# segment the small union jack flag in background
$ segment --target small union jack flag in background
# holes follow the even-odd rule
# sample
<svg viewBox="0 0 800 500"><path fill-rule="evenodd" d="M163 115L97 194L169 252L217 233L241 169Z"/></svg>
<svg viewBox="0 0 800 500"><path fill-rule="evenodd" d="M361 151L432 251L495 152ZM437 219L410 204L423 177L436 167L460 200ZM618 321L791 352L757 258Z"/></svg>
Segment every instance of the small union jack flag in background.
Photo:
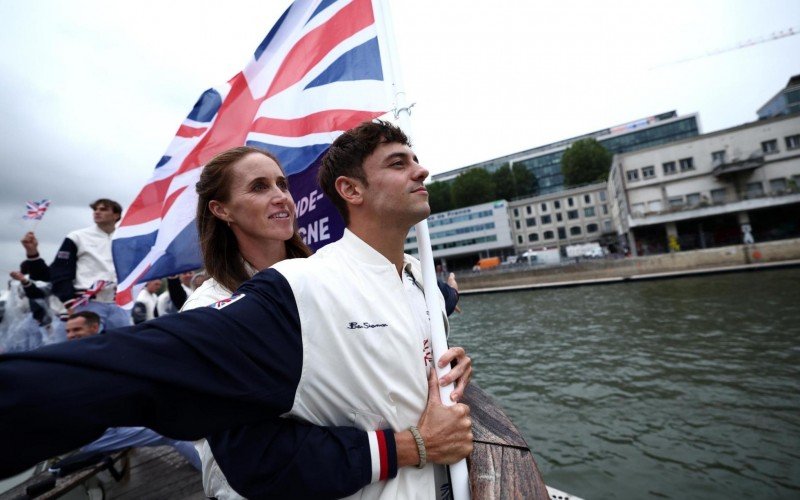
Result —
<svg viewBox="0 0 800 500"><path fill-rule="evenodd" d="M92 285L92 286L85 290L81 296L77 298L73 304L71 304L71 308L72 308L88 304L89 301L107 286L113 284L113 282L105 280L96 280Z"/></svg>
<svg viewBox="0 0 800 500"><path fill-rule="evenodd" d="M38 202L34 201L30 201L26 202L26 213L23 217L23 219L30 220L41 220L46 211L50 204L50 200L44 199Z"/></svg>

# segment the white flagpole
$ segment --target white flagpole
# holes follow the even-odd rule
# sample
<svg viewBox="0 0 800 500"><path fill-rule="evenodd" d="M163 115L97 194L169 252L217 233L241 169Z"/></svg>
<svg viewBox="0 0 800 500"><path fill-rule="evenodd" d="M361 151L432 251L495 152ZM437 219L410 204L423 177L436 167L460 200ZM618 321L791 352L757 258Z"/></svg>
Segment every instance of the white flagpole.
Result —
<svg viewBox="0 0 800 500"><path fill-rule="evenodd" d="M434 364L438 380L452 370L449 365L442 368L438 367L438 360L448 348L443 318L444 313L438 300L440 293L438 288L427 220L423 220L415 226L422 272L424 294L431 322L431 339ZM381 54L388 60L391 73L389 80L392 84L393 96L395 106L394 113L400 127L409 137L413 136L410 118L410 108L405 101L405 93L402 87L402 77L394 39L393 25L387 0L373 0L373 5L379 8L385 34L386 52ZM471 498L466 458L457 463L449 466L453 500L467 500ZM449 398L454 389L454 384L439 388L442 402L446 407L456 404Z"/></svg>

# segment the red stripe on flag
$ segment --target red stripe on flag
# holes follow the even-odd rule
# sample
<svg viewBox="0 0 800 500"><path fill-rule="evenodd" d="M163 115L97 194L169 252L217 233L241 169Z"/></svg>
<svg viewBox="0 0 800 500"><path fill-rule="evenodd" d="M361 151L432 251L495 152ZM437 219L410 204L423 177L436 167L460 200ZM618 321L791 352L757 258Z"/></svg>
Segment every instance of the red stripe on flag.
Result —
<svg viewBox="0 0 800 500"><path fill-rule="evenodd" d="M229 81L231 87L217 114L214 124L193 150L186 157L177 173L183 173L203 165L217 154L228 149L245 144L246 137L263 98L255 99L253 98L244 75L240 72Z"/></svg>
<svg viewBox="0 0 800 500"><path fill-rule="evenodd" d="M282 91L296 83L332 49L344 40L374 23L371 0L355 0L334 15L329 21L306 34L289 52L277 72L266 97L270 97Z"/></svg>
<svg viewBox="0 0 800 500"><path fill-rule="evenodd" d="M309 134L345 130L352 128L363 122L381 116L383 112L344 110L333 109L314 113L301 118L291 119L280 119L260 117L254 122L251 131L261 133L287 137L301 137Z"/></svg>
<svg viewBox="0 0 800 500"><path fill-rule="evenodd" d="M383 481L384 480L388 479L388 456L386 446L384 431L380 430L376 432L379 450L380 468L379 480Z"/></svg>
<svg viewBox="0 0 800 500"><path fill-rule="evenodd" d="M168 177L151 182L144 187L128 209L122 222L121 226L128 226L142 224L159 218L162 211L162 204L171 181L174 174Z"/></svg>
<svg viewBox="0 0 800 500"><path fill-rule="evenodd" d="M192 127L184 125L181 125L176 134L177 137L191 138L199 136L203 134L207 129L207 127L200 128Z"/></svg>
<svg viewBox="0 0 800 500"><path fill-rule="evenodd" d="M161 213L161 217L162 219L166 216L170 209L181 193L185 190L187 186L183 186L174 192L164 201L163 206Z"/></svg>

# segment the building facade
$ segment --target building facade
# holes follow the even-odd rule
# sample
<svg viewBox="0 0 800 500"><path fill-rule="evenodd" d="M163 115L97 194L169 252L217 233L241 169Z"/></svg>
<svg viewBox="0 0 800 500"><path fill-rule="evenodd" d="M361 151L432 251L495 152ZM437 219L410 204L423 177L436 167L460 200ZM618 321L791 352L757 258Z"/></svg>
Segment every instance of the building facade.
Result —
<svg viewBox="0 0 800 500"><path fill-rule="evenodd" d="M796 75L791 77L785 88L780 91L757 111L759 119L765 119L781 115L790 114L800 112L800 75Z"/></svg>
<svg viewBox="0 0 800 500"><path fill-rule="evenodd" d="M574 142L583 139L594 138L612 153L622 153L663 144L698 135L699 131L697 114L678 116L675 110L564 140L431 176L432 181L450 182L462 173L475 168L482 168L492 173L504 165L522 164L538 178L539 194L557 193L565 188L561 170L561 159L565 150Z"/></svg>
<svg viewBox="0 0 800 500"><path fill-rule="evenodd" d="M782 115L648 149L615 155L610 173L608 187L611 205L611 213L621 241L634 255L747 243L800 236L800 112L792 115Z"/></svg>
<svg viewBox="0 0 800 500"><path fill-rule="evenodd" d="M508 211L508 203L504 200L491 202L440 213L432 214L428 219L429 230L434 259L446 269L471 269L480 257L498 256L502 258L514 254ZM404 252L414 255L418 255L418 247L416 229L412 228L405 241Z"/></svg>
<svg viewBox="0 0 800 500"><path fill-rule="evenodd" d="M608 236L616 234L610 209L606 183L598 183L544 195L512 201L508 205L515 251L520 254L528 250L538 250L548 248L564 248L571 245L596 242L604 244L604 235Z"/></svg>

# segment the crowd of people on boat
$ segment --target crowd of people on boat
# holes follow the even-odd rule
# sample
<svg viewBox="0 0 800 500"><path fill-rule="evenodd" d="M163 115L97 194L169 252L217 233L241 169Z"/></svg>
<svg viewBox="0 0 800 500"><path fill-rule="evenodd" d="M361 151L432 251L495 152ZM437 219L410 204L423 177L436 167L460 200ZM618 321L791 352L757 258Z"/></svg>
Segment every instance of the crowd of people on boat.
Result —
<svg viewBox="0 0 800 500"><path fill-rule="evenodd" d="M198 184L197 228L205 270L145 283L131 313L114 304L116 279L110 241L123 209L114 200L100 199L91 204L95 225L68 234L50 266L41 258L34 233L22 237L26 260L11 278L22 307L2 320L36 325L34 340L4 347L9 354L0 357L0 378L15 388L0 398L0 436L8 445L17 438L5 430L37 426L41 439L13 457L0 453L0 477L50 453L64 451L91 435L96 446L172 444L202 471L205 494L218 499L286 495L333 497L367 491L369 496L415 496L412 491L447 491L447 476L440 467L465 458L473 448L469 410L464 404L444 405L438 398L438 386L456 383L451 399L458 403L472 375L472 364L462 347L450 347L435 363L454 368L437 381L431 349L430 324L418 261L402 252L407 229L430 213L423 181L429 174L417 161L402 130L380 121L364 123L337 138L323 161L318 180L347 225L342 239L312 256L297 230L295 206L280 161L266 150L241 146L221 153L204 165ZM448 315L455 310L459 296L453 275L438 284L441 304ZM91 404L54 397L62 383L62 373ZM57 430L42 420L53 411L69 415ZM32 389L46 373L58 381L39 392ZM120 422L148 423L146 427L114 427ZM143 407L128 407L127 402L149 401ZM103 376L113 384L100 391ZM24 419L15 402L27 407ZM203 438L192 448L186 440ZM64 341L58 347L35 348Z"/></svg>

